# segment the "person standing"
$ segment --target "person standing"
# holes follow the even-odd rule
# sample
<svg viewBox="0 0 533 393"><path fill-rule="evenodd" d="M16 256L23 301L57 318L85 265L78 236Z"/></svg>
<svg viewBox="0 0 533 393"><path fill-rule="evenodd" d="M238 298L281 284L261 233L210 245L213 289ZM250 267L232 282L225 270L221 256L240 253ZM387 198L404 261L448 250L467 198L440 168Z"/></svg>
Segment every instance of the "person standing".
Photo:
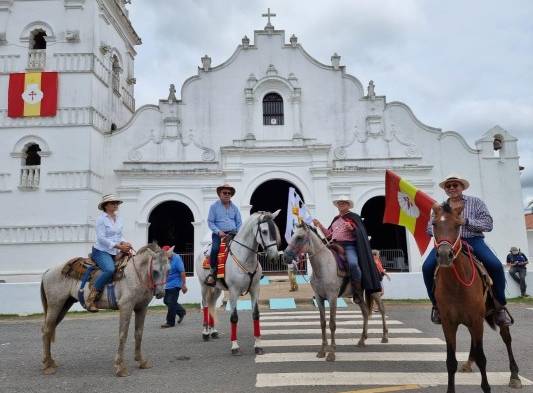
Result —
<svg viewBox="0 0 533 393"><path fill-rule="evenodd" d="M325 228L317 219L313 219L313 224L319 228L324 234L328 238L336 242L343 247L349 267L351 280L351 284L353 291L353 299L355 303L361 303L358 295L363 289L372 292L377 292L381 291L381 285L378 272L371 253L371 249L366 230L360 216L350 210L354 205L352 200L347 196L341 196L332 203L337 207L339 214L334 217L329 227Z"/></svg>
<svg viewBox="0 0 533 393"><path fill-rule="evenodd" d="M93 287L86 301L86 307L89 312L97 312L98 310L96 303L101 296L106 284L111 282L115 269L115 258L119 251L123 253L129 253L132 249L131 244L125 241L123 235L123 223L121 219L117 214L119 205L124 203L113 194L103 195L101 202L98 204L98 209L104 212L96 219L96 241L92 249L91 256L101 271L95 282Z"/></svg>
<svg viewBox="0 0 533 393"><path fill-rule="evenodd" d="M459 236L471 247L474 254L485 267L493 282L493 292L497 304L495 322L499 326L509 326L513 324L505 308L506 303L505 292L505 276L502 263L485 243L483 232L490 232L493 228L493 220L484 202L479 198L463 194L464 190L468 189L470 183L459 175L453 174L443 179L439 184L448 197L446 201L452 209L462 208L461 225ZM433 323L441 324L440 316L433 290L434 284L434 274L437 263L436 250L434 247L422 265L423 276L428 295L433 304L431 319ZM433 237L433 216L428 222L427 233Z"/></svg>
<svg viewBox="0 0 533 393"><path fill-rule="evenodd" d="M516 281L520 286L521 296L524 297L528 297L526 291L527 287L526 280L527 268L528 260L526 256L522 253L518 247L514 246L510 248L510 252L507 256L507 264L509 268L509 273L515 282Z"/></svg>
<svg viewBox="0 0 533 393"><path fill-rule="evenodd" d="M216 190L219 200L213 203L210 207L207 221L209 227L212 232L212 240L210 256L210 266L211 270L205 281L206 285L216 286L217 259L221 241L224 238L228 235L235 235L241 227L242 223L240 212L237 206L232 203L231 199L235 194L235 188L228 184L225 184L216 188Z"/></svg>
<svg viewBox="0 0 533 393"><path fill-rule="evenodd" d="M176 314L179 317L178 324L182 322L186 314L186 311L178 301L180 290L185 294L188 290L186 284L186 275L183 261L180 255L173 252L174 248L167 245L162 247L163 251L171 253L169 264L169 268L165 290L164 303L168 309L165 323L160 328L169 328L175 326Z"/></svg>

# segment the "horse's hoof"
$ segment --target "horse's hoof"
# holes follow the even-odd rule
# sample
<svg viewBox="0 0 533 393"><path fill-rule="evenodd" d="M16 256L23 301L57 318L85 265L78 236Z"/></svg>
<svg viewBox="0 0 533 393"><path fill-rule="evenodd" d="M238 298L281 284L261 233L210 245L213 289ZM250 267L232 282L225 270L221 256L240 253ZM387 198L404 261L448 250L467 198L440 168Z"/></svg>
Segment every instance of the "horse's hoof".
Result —
<svg viewBox="0 0 533 393"><path fill-rule="evenodd" d="M472 368L469 362L465 362L467 363L463 363L459 370L460 372L465 373L472 373Z"/></svg>
<svg viewBox="0 0 533 393"><path fill-rule="evenodd" d="M124 377L129 376L129 375L128 371L126 367L115 366L115 375L118 377Z"/></svg>
<svg viewBox="0 0 533 393"><path fill-rule="evenodd" d="M366 346L365 341L361 340L357 343L357 347L358 347L362 348Z"/></svg>
<svg viewBox="0 0 533 393"><path fill-rule="evenodd" d="M381 342L382 343L388 343L389 341L388 337L382 337Z"/></svg>
<svg viewBox="0 0 533 393"><path fill-rule="evenodd" d="M219 337L219 332L215 331L216 332L212 332L210 336L210 337L214 339L218 339Z"/></svg>
<svg viewBox="0 0 533 393"><path fill-rule="evenodd" d="M336 357L335 353L331 352L329 353L328 353L326 357L326 361L332 362L335 361Z"/></svg>
<svg viewBox="0 0 533 393"><path fill-rule="evenodd" d="M255 347L255 349L254 350L256 355L263 355L265 352L263 348L259 347Z"/></svg>
<svg viewBox="0 0 533 393"><path fill-rule="evenodd" d="M202 334L203 341L209 341L210 337L210 335L208 334Z"/></svg>
<svg viewBox="0 0 533 393"><path fill-rule="evenodd" d="M231 354L234 356L241 356L242 354L240 348L236 348L231 350Z"/></svg>
<svg viewBox="0 0 533 393"><path fill-rule="evenodd" d="M57 369L57 367L47 367L43 369L43 374L46 375L52 375L56 373Z"/></svg>
<svg viewBox="0 0 533 393"><path fill-rule="evenodd" d="M321 350L317 353L316 357L319 358L324 358L326 355L325 351Z"/></svg>
<svg viewBox="0 0 533 393"><path fill-rule="evenodd" d="M520 379L518 378L515 379L511 378L509 383L509 387L513 388L514 389L522 388L522 383Z"/></svg>
<svg viewBox="0 0 533 393"><path fill-rule="evenodd" d="M149 369L153 367L153 365L151 361L149 360L144 360L139 363L139 368L142 369Z"/></svg>

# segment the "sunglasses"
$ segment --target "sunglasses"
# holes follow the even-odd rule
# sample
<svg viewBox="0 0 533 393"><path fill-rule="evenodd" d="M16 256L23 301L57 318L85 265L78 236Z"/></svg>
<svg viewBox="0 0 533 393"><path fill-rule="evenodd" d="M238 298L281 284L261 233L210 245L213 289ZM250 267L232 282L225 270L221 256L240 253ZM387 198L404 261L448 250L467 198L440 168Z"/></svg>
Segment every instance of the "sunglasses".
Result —
<svg viewBox="0 0 533 393"><path fill-rule="evenodd" d="M455 188L459 188L461 184L459 183L449 183L445 185L445 188L448 189Z"/></svg>
<svg viewBox="0 0 533 393"><path fill-rule="evenodd" d="M220 193L223 195L231 195L231 192L227 192L223 191Z"/></svg>

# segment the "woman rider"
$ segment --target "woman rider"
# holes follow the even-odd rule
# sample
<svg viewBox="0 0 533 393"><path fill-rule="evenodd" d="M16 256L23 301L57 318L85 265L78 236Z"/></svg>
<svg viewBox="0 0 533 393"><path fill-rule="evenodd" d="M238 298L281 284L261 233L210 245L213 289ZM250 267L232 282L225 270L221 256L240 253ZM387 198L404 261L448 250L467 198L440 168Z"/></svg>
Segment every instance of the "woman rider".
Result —
<svg viewBox="0 0 533 393"><path fill-rule="evenodd" d="M471 246L474 254L484 265L493 281L493 293L498 303L495 321L498 326L510 326L512 322L504 307L506 303L505 292L505 278L503 265L485 243L483 232L490 232L493 228L493 220L484 202L476 197L464 195L463 191L469 187L469 182L460 176L453 174L446 177L439 185L445 192L448 197L447 201L452 209L462 207L462 224L459 237ZM433 291L434 281L434 273L437 263L435 247L427 257L422 268L425 283L429 297L433 304L431 319L436 325L441 323ZM432 226L432 219L430 219L427 230L428 234L433 235Z"/></svg>
<svg viewBox="0 0 533 393"><path fill-rule="evenodd" d="M95 303L98 301L104 289L105 285L111 281L115 270L115 258L119 251L123 253L129 253L132 248L131 244L124 241L123 234L123 223L121 219L117 214L118 208L122 201L112 194L103 195L102 201L98 204L98 209L103 211L96 221L96 241L92 249L92 258L100 269L101 271L95 282L86 302L87 310L91 312L97 312L98 309Z"/></svg>

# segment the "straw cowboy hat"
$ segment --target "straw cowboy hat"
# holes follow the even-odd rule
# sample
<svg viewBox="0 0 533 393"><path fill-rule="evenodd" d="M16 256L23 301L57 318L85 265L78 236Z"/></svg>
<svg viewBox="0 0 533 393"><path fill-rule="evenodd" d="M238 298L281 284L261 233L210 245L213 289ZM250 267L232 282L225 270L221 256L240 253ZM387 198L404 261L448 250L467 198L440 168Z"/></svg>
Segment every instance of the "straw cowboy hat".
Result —
<svg viewBox="0 0 533 393"><path fill-rule="evenodd" d="M113 202L117 202L120 204L124 203L123 202L122 200L118 199L118 197L113 194L108 194L103 196L101 201L98 205L98 209L103 211L104 210L104 206L106 203Z"/></svg>
<svg viewBox="0 0 533 393"><path fill-rule="evenodd" d="M445 189L445 185L447 182L454 181L461 183L463 185L463 189L465 190L470 187L468 186L470 185L468 181L457 174L450 174L439 183L439 186L443 189Z"/></svg>
<svg viewBox="0 0 533 393"><path fill-rule="evenodd" d="M235 195L236 190L235 189L235 188L230 185L226 183L216 188L216 191L219 196L220 192L224 189L228 189L231 193L231 196Z"/></svg>
<svg viewBox="0 0 533 393"><path fill-rule="evenodd" d="M347 196L346 195L342 195L337 198L338 199L333 200L333 204L337 207L338 202L342 201L350 203L349 204L349 208L352 209L354 205L353 201Z"/></svg>

